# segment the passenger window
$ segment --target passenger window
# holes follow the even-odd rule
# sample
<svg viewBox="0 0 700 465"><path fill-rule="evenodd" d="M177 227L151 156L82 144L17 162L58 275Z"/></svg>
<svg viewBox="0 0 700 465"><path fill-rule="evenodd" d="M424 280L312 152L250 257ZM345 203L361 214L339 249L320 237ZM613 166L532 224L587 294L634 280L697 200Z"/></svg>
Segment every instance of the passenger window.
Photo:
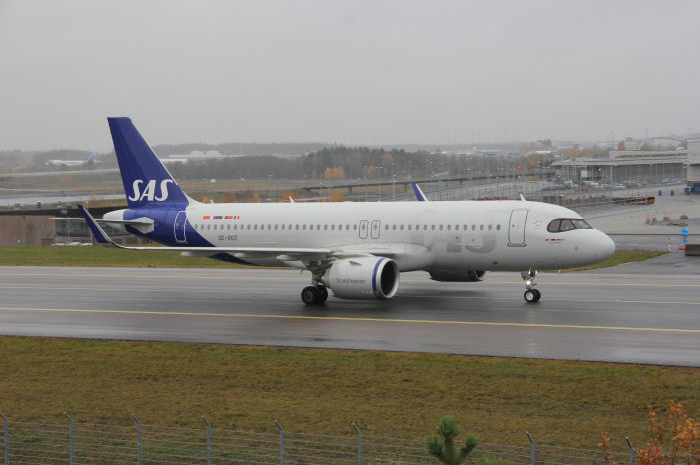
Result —
<svg viewBox="0 0 700 465"><path fill-rule="evenodd" d="M385 226L385 230L388 230L389 229L389 225L387 223Z"/></svg>
<svg viewBox="0 0 700 465"><path fill-rule="evenodd" d="M499 223L496 227L496 230L500 230L501 229L501 225Z"/></svg>
<svg viewBox="0 0 700 465"><path fill-rule="evenodd" d="M466 230L464 231L468 230L468 225L464 224L463 226L463 230Z"/></svg>
<svg viewBox="0 0 700 465"><path fill-rule="evenodd" d="M424 225L423 229L426 230L427 230L428 226L429 225L425 224Z"/></svg>
<svg viewBox="0 0 700 465"><path fill-rule="evenodd" d="M409 224L408 226L408 230L411 231L412 229L412 225Z"/></svg>
<svg viewBox="0 0 700 465"><path fill-rule="evenodd" d="M326 223L324 226L324 230L327 230L328 229L328 225Z"/></svg>
<svg viewBox="0 0 700 465"><path fill-rule="evenodd" d="M443 230L443 226L441 223L439 226L439 230L442 231Z"/></svg>
<svg viewBox="0 0 700 465"><path fill-rule="evenodd" d="M275 225L274 229L277 230L278 230L278 224L275 224Z"/></svg>
<svg viewBox="0 0 700 465"><path fill-rule="evenodd" d="M434 224L431 225L431 230L435 231L434 230L436 229L436 225Z"/></svg>
<svg viewBox="0 0 700 465"><path fill-rule="evenodd" d="M231 225L229 223L227 226L227 230L230 230L231 229Z"/></svg>
<svg viewBox="0 0 700 465"><path fill-rule="evenodd" d="M331 230L335 230L335 226L333 223L331 226Z"/></svg>
<svg viewBox="0 0 700 465"><path fill-rule="evenodd" d="M267 227L268 230L271 230L271 224L268 224Z"/></svg>
<svg viewBox="0 0 700 465"><path fill-rule="evenodd" d="M287 225L282 224L281 226L281 230L285 230L285 226Z"/></svg>
<svg viewBox="0 0 700 465"><path fill-rule="evenodd" d="M358 228L357 224L354 224L353 226L353 230L357 230L357 226Z"/></svg>
<svg viewBox="0 0 700 465"><path fill-rule="evenodd" d="M304 224L302 229L305 230L306 230L306 224Z"/></svg>
<svg viewBox="0 0 700 465"><path fill-rule="evenodd" d="M257 230L258 229L258 225L256 223L254 226L254 230Z"/></svg>
<svg viewBox="0 0 700 465"><path fill-rule="evenodd" d="M480 230L483 231L484 230L484 226L482 223L480 226Z"/></svg>
<svg viewBox="0 0 700 465"><path fill-rule="evenodd" d="M209 230L211 226L210 224L207 224L207 230Z"/></svg>
<svg viewBox="0 0 700 465"><path fill-rule="evenodd" d="M295 230L299 230L299 224L296 224L295 226Z"/></svg>
<svg viewBox="0 0 700 465"><path fill-rule="evenodd" d="M403 231L404 229L404 225L402 225L404 224L400 225L400 230Z"/></svg>
<svg viewBox="0 0 700 465"><path fill-rule="evenodd" d="M474 231L476 227L476 226L474 223L471 227L471 230Z"/></svg>
<svg viewBox="0 0 700 465"><path fill-rule="evenodd" d="M490 223L488 226L488 230L491 231L492 230L492 226Z"/></svg>
<svg viewBox="0 0 700 465"><path fill-rule="evenodd" d="M451 230L451 226L449 223L447 226L447 230L450 231Z"/></svg>
<svg viewBox="0 0 700 465"><path fill-rule="evenodd" d="M237 226L235 223L233 226L234 231L235 230L237 230Z"/></svg>

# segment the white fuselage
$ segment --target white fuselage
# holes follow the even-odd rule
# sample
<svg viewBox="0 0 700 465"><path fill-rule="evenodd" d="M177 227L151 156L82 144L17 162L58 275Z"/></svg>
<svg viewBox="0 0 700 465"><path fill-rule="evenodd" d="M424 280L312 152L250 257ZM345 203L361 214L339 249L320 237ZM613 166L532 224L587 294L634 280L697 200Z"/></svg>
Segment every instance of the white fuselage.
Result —
<svg viewBox="0 0 700 465"><path fill-rule="evenodd" d="M579 219L579 214L565 208L543 203L523 201L461 201L455 202L332 203L222 204L189 204L186 213L187 221L198 234L216 247L325 248L347 252L354 251L389 256L398 264L401 271L440 269L445 270L494 270L563 269L599 262L614 253L614 244L608 236L596 229L577 229L561 232L548 232L547 227L552 220L560 218ZM284 256L261 256L241 254L232 255L255 265L286 265L306 267ZM185 231L175 235L186 240Z"/></svg>

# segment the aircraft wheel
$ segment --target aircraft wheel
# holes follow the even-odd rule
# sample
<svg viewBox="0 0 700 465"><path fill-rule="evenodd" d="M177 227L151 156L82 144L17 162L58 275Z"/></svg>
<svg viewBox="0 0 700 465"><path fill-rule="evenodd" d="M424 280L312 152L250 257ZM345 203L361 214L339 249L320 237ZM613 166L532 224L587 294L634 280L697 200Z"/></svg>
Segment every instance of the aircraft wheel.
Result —
<svg viewBox="0 0 700 465"><path fill-rule="evenodd" d="M532 289L535 294L535 301L533 302L538 302L540 300L541 296L541 292L537 289Z"/></svg>
<svg viewBox="0 0 700 465"><path fill-rule="evenodd" d="M302 290L301 294L301 298L303 302L307 305L314 305L318 304L322 302L322 294L320 290L315 286L307 286Z"/></svg>
<svg viewBox="0 0 700 465"><path fill-rule="evenodd" d="M327 300L328 296L328 291L326 287L322 285L317 285L317 288L319 292L319 295L320 299L318 303L323 303Z"/></svg>
<svg viewBox="0 0 700 465"><path fill-rule="evenodd" d="M541 295L541 294L538 290L534 289L527 289L524 294L524 298L526 302L531 303L535 303L540 299Z"/></svg>

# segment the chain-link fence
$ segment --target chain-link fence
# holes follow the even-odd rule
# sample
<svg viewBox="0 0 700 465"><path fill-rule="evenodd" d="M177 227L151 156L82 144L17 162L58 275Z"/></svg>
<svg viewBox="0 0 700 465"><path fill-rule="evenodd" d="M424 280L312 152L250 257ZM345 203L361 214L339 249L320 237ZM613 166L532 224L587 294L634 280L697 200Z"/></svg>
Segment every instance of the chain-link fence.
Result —
<svg viewBox="0 0 700 465"><path fill-rule="evenodd" d="M76 423L65 413L66 423L52 424L9 421L0 413L3 423L1 431L0 458L6 464L105 464L109 463L158 464L356 464L435 464L440 463L428 454L425 441L420 441L364 435L354 423L346 436L317 435L289 432L275 420L279 433L256 433L213 428L204 416L202 429L145 425L134 415L134 426L117 426ZM602 451L537 445L528 432L529 445L515 446L482 443L471 453L470 460L474 461L485 455L497 458L509 464L588 464L605 462ZM634 463L635 452L628 440L629 453L614 453L609 455L618 463Z"/></svg>

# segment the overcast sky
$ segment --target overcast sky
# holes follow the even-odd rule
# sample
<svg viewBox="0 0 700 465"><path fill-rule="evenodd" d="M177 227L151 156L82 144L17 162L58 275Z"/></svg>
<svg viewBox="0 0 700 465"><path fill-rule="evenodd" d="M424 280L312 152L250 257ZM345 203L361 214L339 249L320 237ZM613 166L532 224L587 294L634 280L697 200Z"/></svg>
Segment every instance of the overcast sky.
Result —
<svg viewBox="0 0 700 465"><path fill-rule="evenodd" d="M105 116L130 116L150 143L316 141L356 144L496 142L547 138L585 140L665 134L700 130L700 3L696 1L478 1L261 1L108 1L0 0L0 149L76 148L103 151L112 149Z"/></svg>

